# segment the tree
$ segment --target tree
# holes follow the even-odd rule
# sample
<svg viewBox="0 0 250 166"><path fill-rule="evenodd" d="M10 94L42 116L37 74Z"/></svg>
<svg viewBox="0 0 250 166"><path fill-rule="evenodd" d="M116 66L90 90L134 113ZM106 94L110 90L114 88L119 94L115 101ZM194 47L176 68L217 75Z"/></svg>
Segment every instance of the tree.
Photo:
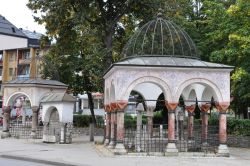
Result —
<svg viewBox="0 0 250 166"><path fill-rule="evenodd" d="M201 10L204 16L203 20L201 22L203 26L203 31L201 31L204 36L200 43L202 47L202 51L206 58L212 61L231 65L235 66L235 70L233 73L231 78L232 82L231 87L234 98L233 107L237 113L244 113L246 117L246 110L250 103L250 66L249 58L250 50L250 33L249 29L250 21L249 23L250 0L232 0L228 1L224 0L218 0L214 1L210 0L204 0Z"/></svg>
<svg viewBox="0 0 250 166"><path fill-rule="evenodd" d="M50 78L59 79L63 82L69 84L76 94L85 91L88 93L99 88L100 83L93 85L101 76L102 72L99 72L108 68L114 60L120 59L120 53L126 38L131 33L125 33L125 30L132 33L137 28L135 27L152 18L147 15L155 15L158 8L165 5L164 0L157 0L153 2L149 0L136 1L134 0L117 0L113 1L109 0L88 0L84 1L78 0L55 0L49 1L29 0L28 7L35 13L40 13L40 16L36 16L35 19L38 23L45 24L48 36L51 40L55 40L56 43L47 58L45 65L55 67L44 68L44 74L50 77ZM180 19L181 8L179 7L184 5L185 0L179 0L178 6L174 2L176 1L169 0L167 6L169 9L168 14ZM172 8L179 8L173 12ZM50 70L55 68L59 71ZM89 93L88 96L92 97Z"/></svg>

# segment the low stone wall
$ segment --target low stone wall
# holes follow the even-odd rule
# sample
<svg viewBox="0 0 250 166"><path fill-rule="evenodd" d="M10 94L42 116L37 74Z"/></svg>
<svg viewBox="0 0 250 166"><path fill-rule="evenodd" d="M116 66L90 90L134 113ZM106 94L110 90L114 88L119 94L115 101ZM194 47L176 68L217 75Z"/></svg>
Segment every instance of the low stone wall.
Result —
<svg viewBox="0 0 250 166"><path fill-rule="evenodd" d="M242 136L228 135L228 139L227 142L228 146L233 147L239 147L246 148L250 148L250 136Z"/></svg>
<svg viewBox="0 0 250 166"><path fill-rule="evenodd" d="M76 128L74 127L71 132L72 132L72 137L77 137L87 135L89 135L89 127L80 128ZM104 134L104 129L102 128L95 128L95 136L103 136Z"/></svg>

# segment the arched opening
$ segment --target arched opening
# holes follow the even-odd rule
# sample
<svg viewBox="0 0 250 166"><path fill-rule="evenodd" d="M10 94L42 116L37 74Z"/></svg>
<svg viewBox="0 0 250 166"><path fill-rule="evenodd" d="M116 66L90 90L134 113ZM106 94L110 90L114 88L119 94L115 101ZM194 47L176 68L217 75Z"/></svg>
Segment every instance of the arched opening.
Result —
<svg viewBox="0 0 250 166"><path fill-rule="evenodd" d="M218 127L210 126L208 124L208 115L211 111L212 105L214 105L214 100L216 101L220 100L220 92L215 88L201 81L202 82L196 82L188 84L184 87L179 100L179 105L183 105L182 109L178 110L178 107L176 111L177 117L176 121L177 139L177 147L179 151L214 151L216 146L218 143L218 138L216 137L218 132Z"/></svg>
<svg viewBox="0 0 250 166"><path fill-rule="evenodd" d="M125 126L125 142L124 144L127 149L132 150L139 152L161 152L165 149L167 142L167 132L168 114L167 109L165 105L165 95L167 90L162 88L163 86L151 81L147 81L145 82L139 83L135 85L130 93L130 95L127 109L126 110L128 112L133 112L132 117L127 123L130 127ZM131 124L134 124L134 127L131 128ZM132 109L134 111L128 110L128 109ZM125 119L129 117L125 117Z"/></svg>
<svg viewBox="0 0 250 166"><path fill-rule="evenodd" d="M60 122L59 113L56 107L52 107L48 109L45 115L44 122L44 131L43 135L45 136L46 134L46 139L44 139L44 142L53 142L55 143L60 141L60 136L61 138L60 131L60 127L61 129Z"/></svg>
<svg viewBox="0 0 250 166"><path fill-rule="evenodd" d="M12 95L7 102L10 107L10 115L9 128L9 132L11 137L22 138L30 138L32 125L32 113L31 102L29 98L26 94L21 93L17 93L17 94Z"/></svg>
<svg viewBox="0 0 250 166"><path fill-rule="evenodd" d="M158 124L167 125L168 123L168 111L165 105L165 98L163 93L161 93L157 99L156 107L154 111L153 122L153 124Z"/></svg>

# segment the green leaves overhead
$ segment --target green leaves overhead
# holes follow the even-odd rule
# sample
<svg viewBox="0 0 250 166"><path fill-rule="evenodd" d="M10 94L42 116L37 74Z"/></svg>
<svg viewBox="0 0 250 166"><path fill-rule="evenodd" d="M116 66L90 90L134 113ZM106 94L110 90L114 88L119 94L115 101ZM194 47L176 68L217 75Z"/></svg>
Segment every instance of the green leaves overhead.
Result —
<svg viewBox="0 0 250 166"><path fill-rule="evenodd" d="M52 78L59 79L70 86L74 93L98 91L102 90L102 74L112 63L121 59L121 55L122 49L129 38L139 27L155 17L159 8L163 8L163 13L166 18L173 21L187 31L198 47L202 60L217 62L232 65L237 68L232 75L232 94L235 96L234 107L244 111L250 103L250 63L249 59L250 55L250 0L153 0L90 0L29 0L28 7L39 16L34 18L38 23L45 24L47 31L47 37L51 40L56 42L53 46L49 54L44 58L44 76Z"/></svg>

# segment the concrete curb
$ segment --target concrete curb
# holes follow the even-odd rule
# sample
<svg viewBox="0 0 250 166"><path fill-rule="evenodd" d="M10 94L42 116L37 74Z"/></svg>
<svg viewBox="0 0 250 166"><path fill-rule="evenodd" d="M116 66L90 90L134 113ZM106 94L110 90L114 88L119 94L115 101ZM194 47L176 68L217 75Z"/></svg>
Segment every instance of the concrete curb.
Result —
<svg viewBox="0 0 250 166"><path fill-rule="evenodd" d="M63 163L52 161L44 160L40 159L36 159L28 157L21 156L5 155L0 155L0 158L4 158L9 159L18 160L31 162L45 164L57 166L77 166L79 165L75 165L67 163ZM81 165L84 166L90 166L88 165Z"/></svg>

